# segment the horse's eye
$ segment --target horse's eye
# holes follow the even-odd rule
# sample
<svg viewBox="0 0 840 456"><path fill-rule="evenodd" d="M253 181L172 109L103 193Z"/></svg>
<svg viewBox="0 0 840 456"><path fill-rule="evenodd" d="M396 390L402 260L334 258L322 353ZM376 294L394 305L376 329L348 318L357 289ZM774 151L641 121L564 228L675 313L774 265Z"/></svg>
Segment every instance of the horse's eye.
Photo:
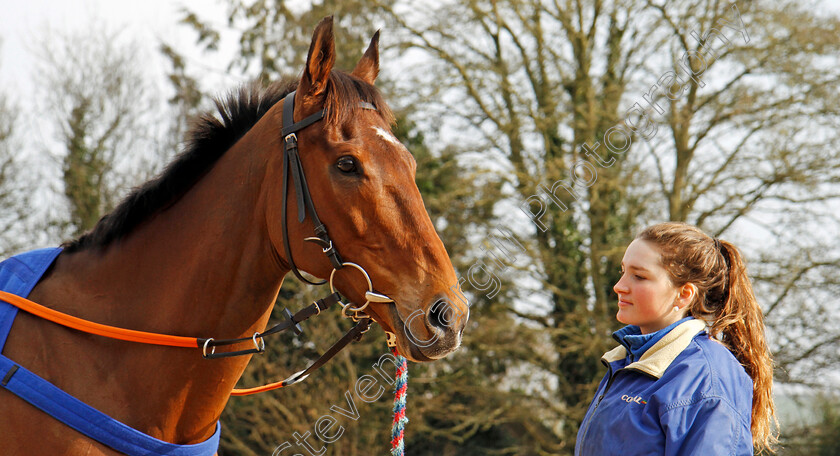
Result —
<svg viewBox="0 0 840 456"><path fill-rule="evenodd" d="M353 157L349 156L345 156L340 158L339 158L336 164L337 168L344 173L353 173L357 171L357 165L356 161Z"/></svg>

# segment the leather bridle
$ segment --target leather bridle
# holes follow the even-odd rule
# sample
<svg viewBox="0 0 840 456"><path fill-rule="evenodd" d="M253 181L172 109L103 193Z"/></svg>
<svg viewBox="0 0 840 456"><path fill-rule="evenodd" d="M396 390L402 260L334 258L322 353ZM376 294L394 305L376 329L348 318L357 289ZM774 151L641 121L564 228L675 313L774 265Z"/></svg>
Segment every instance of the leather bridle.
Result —
<svg viewBox="0 0 840 456"><path fill-rule="evenodd" d="M309 116L298 122L294 122L294 105L295 91L291 91L281 102L283 106L283 124L281 134L284 145L284 160L282 184L282 199L281 220L284 248L288 265L297 278L306 283L313 285L325 285L326 280L314 282L304 277L296 266L293 258L288 235L287 215L288 191L288 177L291 172L294 184L298 213L298 223L305 221L307 211L310 215L314 226L315 237L309 237L304 240L314 242L322 247L323 253L327 255L334 269L341 269L343 265L341 258L328 234L326 227L320 220L312 200L300 159L297 143L297 132L323 119L325 113L323 109ZM372 104L365 103L367 109L376 109Z"/></svg>
<svg viewBox="0 0 840 456"><path fill-rule="evenodd" d="M207 358L233 356L264 351L263 336L293 328L297 334L302 333L299 322L328 308L337 301L342 307L342 315L358 323L316 361L306 369L297 373L282 381L278 387L287 386L303 380L313 371L325 363L353 340L358 340L369 328L371 321L370 316L363 312L371 302L385 303L394 301L389 297L374 291L370 277L366 270L357 264L343 261L328 233L327 229L318 216L306 180L300 158L296 133L323 119L325 112L324 108L297 122L294 121L294 107L295 91L291 91L281 102L283 123L281 133L284 145L281 221L284 249L288 265L297 278L306 283L313 285L321 285L329 283L331 294L326 298L317 301L293 316L284 308L285 321L260 334L255 334L252 338L255 345L253 349L216 354L208 352L205 346L203 355ZM288 199L288 180L290 173L294 184L299 224L304 221L308 213L313 223L315 236L305 238L304 241L314 242L322 248L322 252L327 256L333 268L328 280L312 281L303 276L294 261L289 239L287 211ZM368 287L365 304L354 308L351 303L342 303L333 283L335 272L349 265L364 274ZM386 331L388 347L396 347L396 338L394 334ZM372 103L359 102L358 107L373 110L377 109ZM229 341L204 342L213 347ZM245 394L267 390L266 387L259 387ZM232 339L231 344L248 339ZM258 337L263 343L257 343Z"/></svg>
<svg viewBox="0 0 840 456"><path fill-rule="evenodd" d="M281 133L284 145L284 160L282 184L283 188L282 195L281 221L285 254L289 268L301 281L313 285L322 285L329 282L331 292L335 293L333 279L335 272L346 266L351 266L359 270L365 277L368 287L365 304L358 307L343 306L343 315L356 321L369 317L365 314L359 314L372 302L393 302L392 298L374 291L367 271L357 264L343 261L328 233L327 229L318 216L306 180L300 158L297 142L297 132L323 119L326 112L322 109L298 122L294 122L294 105L295 91L291 91L283 100L283 124ZM314 242L322 248L322 252L328 257L333 268L330 278L314 282L303 276L294 261L288 234L287 210L288 196L288 174L292 175L297 202L298 214L298 222L302 224L308 212L313 222L315 236L305 238L304 241ZM371 103L359 102L358 107L376 111L376 107ZM351 316L347 314L348 309L355 314Z"/></svg>
<svg viewBox="0 0 840 456"><path fill-rule="evenodd" d="M303 331L299 323L322 312L338 302L343 307L342 315L355 321L356 325L311 365L282 381L259 387L233 390L232 395L246 395L287 386L302 381L313 371L323 365L351 342L359 339L370 328L371 318L363 311L371 302L384 303L394 302L390 297L374 291L370 277L363 267L351 262L343 262L319 217L312 201L299 156L296 133L321 120L325 114L323 109L295 123L293 117L295 92L293 91L282 100L283 118L282 134L284 145L284 162L281 219L284 248L288 265L297 278L308 284L319 285L329 283L331 294L325 298L317 300L293 315L287 308L283 310L284 320L261 333L256 333L250 337L231 339L199 338L160 334L115 327L92 322L56 311L16 295L0 291L0 299L34 315L73 329L110 338L154 345L200 348L205 359L215 359L265 352L264 337L291 329L298 335ZM312 281L302 276L293 259L289 241L286 209L289 173L292 177L298 206L298 222L302 224L308 212L314 224L314 237L308 237L303 240L318 244L331 263L333 270L328 280ZM365 294L366 302L361 306L356 306L352 303L342 303L339 293L335 291L333 284L335 272L346 266L354 267L364 275L368 288ZM255 347L242 350L216 353L216 347L224 346L251 341ZM386 330L388 346L396 347L396 336ZM376 110L375 105L361 101L359 108Z"/></svg>

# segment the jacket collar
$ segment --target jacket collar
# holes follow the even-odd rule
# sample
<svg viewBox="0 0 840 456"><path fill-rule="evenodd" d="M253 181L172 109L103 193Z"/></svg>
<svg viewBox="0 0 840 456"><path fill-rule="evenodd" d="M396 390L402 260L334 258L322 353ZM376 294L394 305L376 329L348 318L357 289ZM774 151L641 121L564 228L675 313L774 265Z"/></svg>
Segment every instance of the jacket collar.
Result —
<svg viewBox="0 0 840 456"><path fill-rule="evenodd" d="M642 372L659 379L665 371L679 354L687 347L695 336L706 329L706 325L704 321L697 319L692 319L681 324L669 332L661 339L646 351L639 360L624 367ZM627 355L625 346L619 346L604 354L601 360L607 364L626 359Z"/></svg>

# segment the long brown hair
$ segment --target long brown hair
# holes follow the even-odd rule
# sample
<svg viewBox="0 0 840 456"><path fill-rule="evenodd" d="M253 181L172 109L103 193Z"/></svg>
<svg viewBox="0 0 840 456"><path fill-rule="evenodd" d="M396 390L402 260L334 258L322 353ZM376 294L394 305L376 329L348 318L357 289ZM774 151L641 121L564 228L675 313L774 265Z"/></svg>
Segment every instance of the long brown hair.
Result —
<svg viewBox="0 0 840 456"><path fill-rule="evenodd" d="M689 307L689 313L696 318L704 320L710 324L709 333L711 337L725 344L744 368L753 381L753 396L751 418L751 429L754 447L761 452L766 450L772 452L778 437L774 429L778 426L771 392L773 377L773 361L765 339L763 314L754 294L743 257L738 249L731 243L713 238L696 227L683 223L669 222L651 226L642 231L636 238L653 243L660 252L662 265L668 273L673 284L678 287L692 282L697 288L697 294Z"/></svg>

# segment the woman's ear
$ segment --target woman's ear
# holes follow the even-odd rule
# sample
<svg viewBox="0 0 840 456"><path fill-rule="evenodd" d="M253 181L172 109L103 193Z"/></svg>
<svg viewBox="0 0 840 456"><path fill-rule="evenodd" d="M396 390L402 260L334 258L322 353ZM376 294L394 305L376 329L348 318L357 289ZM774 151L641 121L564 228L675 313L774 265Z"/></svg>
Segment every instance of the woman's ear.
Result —
<svg viewBox="0 0 840 456"><path fill-rule="evenodd" d="M690 305L697 294L697 288L695 284L691 283L685 283L678 291L678 295L676 301L676 305L681 309L686 309Z"/></svg>

